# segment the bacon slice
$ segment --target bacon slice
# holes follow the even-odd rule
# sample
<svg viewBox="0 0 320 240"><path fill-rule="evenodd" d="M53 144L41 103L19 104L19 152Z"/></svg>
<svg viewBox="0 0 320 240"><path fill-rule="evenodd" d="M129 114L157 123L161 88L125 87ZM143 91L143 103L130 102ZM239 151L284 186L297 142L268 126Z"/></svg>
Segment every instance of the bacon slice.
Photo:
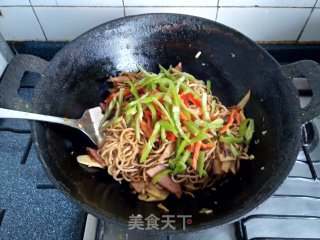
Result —
<svg viewBox="0 0 320 240"><path fill-rule="evenodd" d="M101 164L101 166L105 167L106 165L103 159L98 155L97 150L93 149L94 148L87 147L86 150L88 154L92 159L100 164Z"/></svg>
<svg viewBox="0 0 320 240"><path fill-rule="evenodd" d="M175 145L174 143L169 143L166 147L162 154L159 158L158 161L161 162L169 157L170 157L170 156L174 149Z"/></svg>
<svg viewBox="0 0 320 240"><path fill-rule="evenodd" d="M182 193L181 186L177 183L173 181L169 175L166 175L159 179L158 184L165 188L170 192L174 194L177 198L181 198ZM152 178L158 173L166 169L164 166L160 165L159 165L155 167L147 170L147 172L146 172L149 177Z"/></svg>
<svg viewBox="0 0 320 240"><path fill-rule="evenodd" d="M130 183L134 190L138 193L143 193L145 192L145 188L146 186L145 182L141 181L139 182L132 182Z"/></svg>

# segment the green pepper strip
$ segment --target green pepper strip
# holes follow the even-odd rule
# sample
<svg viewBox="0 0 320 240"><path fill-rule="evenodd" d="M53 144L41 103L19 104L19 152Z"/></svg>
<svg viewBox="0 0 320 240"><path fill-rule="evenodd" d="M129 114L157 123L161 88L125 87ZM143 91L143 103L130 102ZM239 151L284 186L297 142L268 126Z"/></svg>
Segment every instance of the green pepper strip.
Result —
<svg viewBox="0 0 320 240"><path fill-rule="evenodd" d="M184 72L182 72L174 68L172 68L172 72L176 73L180 75L184 75L188 78L186 79L195 80L195 77L192 75L188 73Z"/></svg>
<svg viewBox="0 0 320 240"><path fill-rule="evenodd" d="M137 114L135 120L135 132L136 140L139 141L140 139L140 124L142 120L143 114L141 103L140 102L137 106Z"/></svg>
<svg viewBox="0 0 320 240"><path fill-rule="evenodd" d="M208 135L203 131L201 131L198 135L190 140L190 144L195 143L201 141L205 139L209 139Z"/></svg>
<svg viewBox="0 0 320 240"><path fill-rule="evenodd" d="M235 143L241 143L243 142L243 138L239 138L227 136L221 136L220 139L221 142L232 144Z"/></svg>
<svg viewBox="0 0 320 240"><path fill-rule="evenodd" d="M253 135L254 129L254 120L252 119L250 119L246 132L244 137L246 141L246 144L249 145Z"/></svg>
<svg viewBox="0 0 320 240"><path fill-rule="evenodd" d="M175 167L174 172L173 170L173 175L175 175L185 172L185 171L187 168L186 164L182 162L178 162Z"/></svg>
<svg viewBox="0 0 320 240"><path fill-rule="evenodd" d="M151 74L146 71L146 70L141 67L142 66L137 65L137 67L141 73L142 72L145 76L153 76Z"/></svg>
<svg viewBox="0 0 320 240"><path fill-rule="evenodd" d="M178 134L176 141L176 147L175 152L178 152L178 149L181 144L182 140L182 139Z"/></svg>
<svg viewBox="0 0 320 240"><path fill-rule="evenodd" d="M211 122L208 122L210 123L204 121L200 119L195 120L195 122L194 123L199 126L201 126L204 128L201 130L205 130L210 129L214 131L217 129L222 127L223 125L223 119L219 118L217 118L217 119Z"/></svg>
<svg viewBox="0 0 320 240"><path fill-rule="evenodd" d="M156 93L156 94L146 97L146 98L141 100L141 103L145 104L147 103L151 103L151 102L155 100L153 99L158 99L165 96L165 93Z"/></svg>
<svg viewBox="0 0 320 240"><path fill-rule="evenodd" d="M143 100L145 100L148 96L147 92L146 94L145 94L137 99L128 103L125 109L126 109L126 111L132 107L133 106L137 105L142 102L144 103Z"/></svg>
<svg viewBox="0 0 320 240"><path fill-rule="evenodd" d="M180 85L186 80L186 76L184 75L178 79L176 85L176 92L179 93Z"/></svg>
<svg viewBox="0 0 320 240"><path fill-rule="evenodd" d="M160 128L161 127L159 123L157 122L155 125L154 129L147 143L145 148L144 149L140 159L140 163L145 163L148 156L152 148L153 144L158 136L159 136ZM139 123L140 125L140 122Z"/></svg>
<svg viewBox="0 0 320 240"><path fill-rule="evenodd" d="M198 120L200 120L199 116L197 115L199 114L197 114L192 110L187 107L182 101L180 101L180 105L185 112L183 113L187 112L191 115L193 116Z"/></svg>
<svg viewBox="0 0 320 240"><path fill-rule="evenodd" d="M128 116L132 116L137 113L137 106L132 106L132 107L126 110L125 115Z"/></svg>
<svg viewBox="0 0 320 240"><path fill-rule="evenodd" d="M154 90L152 89L154 84L152 83L150 84L146 87L146 91L148 92L152 92Z"/></svg>
<svg viewBox="0 0 320 240"><path fill-rule="evenodd" d="M215 112L216 108L216 104L217 104L215 99L212 101L210 114L213 115Z"/></svg>
<svg viewBox="0 0 320 240"><path fill-rule="evenodd" d="M253 135L254 129L254 120L249 118L248 118L244 120L243 120L240 125L239 128L239 136L244 138L247 145L249 145Z"/></svg>
<svg viewBox="0 0 320 240"><path fill-rule="evenodd" d="M132 94L133 94L136 99L139 99L139 95L137 89L132 82L133 81L127 80L124 82L130 85L130 90Z"/></svg>
<svg viewBox="0 0 320 240"><path fill-rule="evenodd" d="M106 123L106 124L102 126L102 130L114 125L123 120L123 117L121 116L117 118L114 118Z"/></svg>
<svg viewBox="0 0 320 240"><path fill-rule="evenodd" d="M156 174L151 181L154 185L155 184L163 177L172 172L172 170L168 169L166 169Z"/></svg>
<svg viewBox="0 0 320 240"><path fill-rule="evenodd" d="M203 177L208 177L208 175L206 171L206 170L203 169L202 174Z"/></svg>
<svg viewBox="0 0 320 240"><path fill-rule="evenodd" d="M189 158L191 154L191 152L187 150L186 150L180 158L179 157L173 158L175 159L170 159L169 162L171 168L175 168L176 164L179 162L186 163Z"/></svg>
<svg viewBox="0 0 320 240"><path fill-rule="evenodd" d="M174 125L174 123L170 115L163 105L155 98L152 99L155 104L158 105L158 106L161 110L162 112L168 120L170 123L170 124Z"/></svg>
<svg viewBox="0 0 320 240"><path fill-rule="evenodd" d="M248 122L249 122L249 119L246 119L242 121L239 127L239 135L240 137L244 137L244 135L246 131Z"/></svg>
<svg viewBox="0 0 320 240"><path fill-rule="evenodd" d="M183 138L187 141L189 141L189 139L184 132L181 125L180 116L180 104L181 102L177 92L172 83L171 83L170 87L172 95L173 95L173 101L172 112L175 125L177 130L181 136Z"/></svg>
<svg viewBox="0 0 320 240"><path fill-rule="evenodd" d="M234 157L238 157L239 155L239 150L238 152L233 144L230 144L230 148L232 153L234 156Z"/></svg>
<svg viewBox="0 0 320 240"><path fill-rule="evenodd" d="M183 122L186 127L192 134L197 135L200 133L200 129L198 127L194 122L189 121L185 121Z"/></svg>
<svg viewBox="0 0 320 240"><path fill-rule="evenodd" d="M166 138L166 132L164 127L161 127L160 131L161 139L163 143L167 143L168 141Z"/></svg>
<svg viewBox="0 0 320 240"><path fill-rule="evenodd" d="M141 102L137 89L132 82L133 81L128 80L124 82L130 85L130 90L136 99L135 103L137 106L137 115L135 119L135 132L136 140L139 141L140 139L140 123L142 120L143 115ZM144 96L146 96L145 94Z"/></svg>
<svg viewBox="0 0 320 240"><path fill-rule="evenodd" d="M184 91L184 93L192 93L193 96L198 99L201 99L199 94L195 91L188 87L186 84L182 83L181 83L180 87L181 85L181 87Z"/></svg>
<svg viewBox="0 0 320 240"><path fill-rule="evenodd" d="M161 70L164 74L165 76L171 80L176 80L176 78L167 70L162 66L159 64L160 71Z"/></svg>
<svg viewBox="0 0 320 240"><path fill-rule="evenodd" d="M134 83L134 84L136 87L141 86L145 86L150 84L160 77L159 75L152 75L148 76Z"/></svg>
<svg viewBox="0 0 320 240"><path fill-rule="evenodd" d="M200 177L204 176L203 175L204 165L205 160L204 162L205 159L204 156L205 156L205 152L201 151L200 150L199 154L197 166L197 170L198 172Z"/></svg>
<svg viewBox="0 0 320 240"><path fill-rule="evenodd" d="M181 125L180 118L180 108L177 106L173 106L172 109L172 111L174 122L175 125L177 130L181 136L183 138L187 141L189 142L190 140L184 132Z"/></svg>
<svg viewBox="0 0 320 240"><path fill-rule="evenodd" d="M115 118L118 118L120 114L122 107L123 100L124 94L124 89L122 88L120 88L119 93L118 102L116 104L116 109Z"/></svg>
<svg viewBox="0 0 320 240"><path fill-rule="evenodd" d="M186 146L187 147L190 143L190 140L188 140L184 139L184 141L183 139L178 147L177 154L176 152L176 157L179 157L184 150ZM190 134L186 136L188 137L189 139Z"/></svg>
<svg viewBox="0 0 320 240"><path fill-rule="evenodd" d="M153 104L149 103L146 103L147 108L150 110L152 118L152 122L154 126L156 122L156 110Z"/></svg>
<svg viewBox="0 0 320 240"><path fill-rule="evenodd" d="M167 131L173 132L172 133L176 136L178 136L178 133L174 126L168 122L163 120L159 120L158 122L161 126L162 127Z"/></svg>
<svg viewBox="0 0 320 240"><path fill-rule="evenodd" d="M100 122L99 127L101 127L106 121L110 115L117 102L117 98L113 98L113 99L110 103L107 110L106 111Z"/></svg>
<svg viewBox="0 0 320 240"><path fill-rule="evenodd" d="M172 105L172 100L169 95L165 95L164 100L165 102L171 105Z"/></svg>
<svg viewBox="0 0 320 240"><path fill-rule="evenodd" d="M203 116L206 121L210 121L211 120L209 114L209 112L207 110L207 93L204 92L202 95L202 112Z"/></svg>
<svg viewBox="0 0 320 240"><path fill-rule="evenodd" d="M209 80L207 80L207 88L208 94L211 90L211 81Z"/></svg>

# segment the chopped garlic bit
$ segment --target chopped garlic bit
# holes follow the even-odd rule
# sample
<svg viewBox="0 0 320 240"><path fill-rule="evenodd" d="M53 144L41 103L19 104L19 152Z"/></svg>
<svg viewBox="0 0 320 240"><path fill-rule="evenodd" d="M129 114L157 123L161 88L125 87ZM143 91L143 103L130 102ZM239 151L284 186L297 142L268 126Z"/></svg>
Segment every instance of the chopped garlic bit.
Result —
<svg viewBox="0 0 320 240"><path fill-rule="evenodd" d="M82 129L84 127L79 123L77 124L80 129Z"/></svg>
<svg viewBox="0 0 320 240"><path fill-rule="evenodd" d="M263 167L260 168L262 171L266 169Z"/></svg>
<svg viewBox="0 0 320 240"><path fill-rule="evenodd" d="M234 58L235 58L236 55L235 54L231 52L231 57Z"/></svg>
<svg viewBox="0 0 320 240"><path fill-rule="evenodd" d="M213 210L211 209L206 208L202 208L199 212L201 214L208 214L206 215L211 214L213 213Z"/></svg>
<svg viewBox="0 0 320 240"><path fill-rule="evenodd" d="M204 63L202 63L202 66L206 66L206 64Z"/></svg>
<svg viewBox="0 0 320 240"><path fill-rule="evenodd" d="M169 211L169 209L165 207L162 203L160 203L156 206L159 208L163 210L164 210L164 212L168 213Z"/></svg>
<svg viewBox="0 0 320 240"><path fill-rule="evenodd" d="M262 133L262 135L266 135L267 133L266 129L265 131L260 132Z"/></svg>
<svg viewBox="0 0 320 240"><path fill-rule="evenodd" d="M87 155L80 155L78 156L77 157L77 162L84 165L89 166L87 167L92 167L103 168L100 164L92 159Z"/></svg>
<svg viewBox="0 0 320 240"><path fill-rule="evenodd" d="M212 187L211 189L212 191L216 191L218 190L214 187Z"/></svg>
<svg viewBox="0 0 320 240"><path fill-rule="evenodd" d="M259 138L258 140L257 138L254 142L254 144L259 144L260 142Z"/></svg>
<svg viewBox="0 0 320 240"><path fill-rule="evenodd" d="M195 56L195 58L199 58L201 54L201 51L199 51Z"/></svg>

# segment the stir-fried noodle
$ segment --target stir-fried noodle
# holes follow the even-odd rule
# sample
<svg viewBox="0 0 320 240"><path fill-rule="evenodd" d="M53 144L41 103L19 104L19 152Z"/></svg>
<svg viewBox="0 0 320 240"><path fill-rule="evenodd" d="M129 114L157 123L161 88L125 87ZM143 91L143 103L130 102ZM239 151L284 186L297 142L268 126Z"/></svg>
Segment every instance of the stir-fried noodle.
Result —
<svg viewBox="0 0 320 240"><path fill-rule="evenodd" d="M112 82L114 86L110 91L110 95L101 106L105 116L101 123L101 131L103 131L105 141L97 150L87 149L89 155L78 158L78 162L91 166L105 168L116 181L127 181L139 195L139 199L146 201L155 201L164 200L170 192L180 198L183 191L189 193L199 189L212 187L219 178L230 172L236 174L240 167L240 161L255 158L247 153L254 129L253 120L245 117L243 110L250 93L236 106L228 108L221 103L219 99L211 94L210 82L205 83L196 79L191 75L182 71L180 63L176 68L166 70L160 66L161 70L159 74L149 73L142 69L137 73L122 73L116 77L110 77L107 81Z"/></svg>

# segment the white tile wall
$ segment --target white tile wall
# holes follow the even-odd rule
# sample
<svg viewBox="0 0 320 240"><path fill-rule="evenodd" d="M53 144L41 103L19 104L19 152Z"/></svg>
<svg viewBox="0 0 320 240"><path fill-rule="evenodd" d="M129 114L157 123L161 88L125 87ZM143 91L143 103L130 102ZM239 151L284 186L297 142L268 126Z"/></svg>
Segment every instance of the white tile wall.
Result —
<svg viewBox="0 0 320 240"><path fill-rule="evenodd" d="M0 30L2 34L6 40L46 40L43 34L40 26L33 12L31 7L2 7L0 8L2 16L0 16Z"/></svg>
<svg viewBox="0 0 320 240"><path fill-rule="evenodd" d="M146 0L0 0L0 31L7 40L46 40L45 35L47 36L47 40L69 40L73 39L87 30L101 23L127 15L134 15L148 13L158 13L162 12L188 14L202 17L218 21L242 32L254 40L259 41L289 41L296 42L299 35L301 35L300 41L320 41L320 0L152 0L154 1ZM302 34L300 34L309 17L312 9L316 3L316 7Z"/></svg>
<svg viewBox="0 0 320 240"><path fill-rule="evenodd" d="M219 2L219 6L252 6L271 7L313 7L316 1L317 0L220 0Z"/></svg>
<svg viewBox="0 0 320 240"><path fill-rule="evenodd" d="M123 5L122 0L31 0L32 5L35 6L120 6L122 7Z"/></svg>
<svg viewBox="0 0 320 240"><path fill-rule="evenodd" d="M116 18L123 17L123 8L108 7L101 7L97 8L91 7L35 7L35 11L44 30L48 40L72 40L86 31L100 24L111 20Z"/></svg>
<svg viewBox="0 0 320 240"><path fill-rule="evenodd" d="M307 8L231 8L222 7L219 9L217 21L236 29L256 41L293 41L297 40L300 32L306 20L310 13L311 9Z"/></svg>
<svg viewBox="0 0 320 240"><path fill-rule="evenodd" d="M124 6L162 6L160 7L167 6L217 6L218 0L155 0L151 1L147 0L124 0Z"/></svg>
<svg viewBox="0 0 320 240"><path fill-rule="evenodd" d="M0 6L30 6L30 4L29 0L0 0Z"/></svg>
<svg viewBox="0 0 320 240"><path fill-rule="evenodd" d="M310 18L300 39L301 42L306 41L320 41L320 9L315 9L312 14Z"/></svg>
<svg viewBox="0 0 320 240"><path fill-rule="evenodd" d="M126 15L134 15L148 13L176 13L192 15L201 17L213 20L215 20L217 8L215 7L209 7L205 8L199 7L191 7L193 8L185 7L172 7L168 8L162 7L126 7Z"/></svg>

